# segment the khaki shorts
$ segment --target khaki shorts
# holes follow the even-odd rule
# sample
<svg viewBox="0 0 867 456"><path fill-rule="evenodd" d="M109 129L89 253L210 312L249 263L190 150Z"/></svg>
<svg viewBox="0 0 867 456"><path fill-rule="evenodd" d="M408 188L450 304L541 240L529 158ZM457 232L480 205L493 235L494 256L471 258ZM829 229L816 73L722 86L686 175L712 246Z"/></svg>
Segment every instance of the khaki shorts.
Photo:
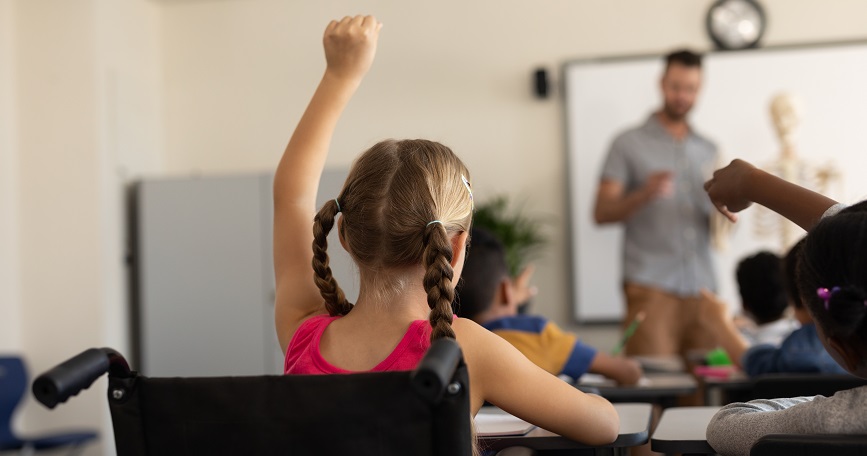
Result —
<svg viewBox="0 0 867 456"><path fill-rule="evenodd" d="M624 351L628 355L679 355L685 357L690 350L711 350L717 346L717 341L709 329L704 327L699 316L699 296L679 296L652 287L627 282L624 286L627 310L627 314L623 324L624 329L633 321L637 313L644 310L645 318L627 343Z"/></svg>

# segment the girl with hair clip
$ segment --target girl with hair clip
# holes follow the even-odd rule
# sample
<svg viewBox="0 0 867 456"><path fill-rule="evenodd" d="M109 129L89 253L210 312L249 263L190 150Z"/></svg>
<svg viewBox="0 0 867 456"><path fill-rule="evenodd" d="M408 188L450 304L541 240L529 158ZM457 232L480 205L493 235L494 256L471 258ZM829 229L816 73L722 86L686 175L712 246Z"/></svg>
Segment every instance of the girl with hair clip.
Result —
<svg viewBox="0 0 867 456"><path fill-rule="evenodd" d="M533 364L510 344L470 320L452 316L453 291L462 271L473 212L473 202L468 170L450 148L427 140L385 140L358 156L339 195L317 211L315 205L317 189L336 122L373 62L381 24L372 16L358 16L330 22L324 33L326 71L291 138L276 171L274 186L274 261L277 287L275 316L278 339L285 354L286 374L318 374L413 369L433 340L444 337L455 338L461 346L469 371L472 414L488 401L525 420L572 439L592 445L610 444L618 435L619 419L612 405L601 397L584 394ZM357 304L348 303L330 271L326 237L335 224L342 244L357 265L360 277L360 291Z"/></svg>
<svg viewBox="0 0 867 456"><path fill-rule="evenodd" d="M783 215L808 231L796 267L800 298L814 319L820 340L834 360L852 374L867 379L867 201L846 207L830 199L769 174L741 160L736 160L716 173L704 186L712 201L723 214L735 221L736 213L755 202ZM764 435L778 433L833 434L867 434L867 422L864 418L867 407L867 386L839 392L828 398L822 396L752 401L725 406L714 416L707 429L707 440L718 453L725 455L747 455L755 442Z"/></svg>

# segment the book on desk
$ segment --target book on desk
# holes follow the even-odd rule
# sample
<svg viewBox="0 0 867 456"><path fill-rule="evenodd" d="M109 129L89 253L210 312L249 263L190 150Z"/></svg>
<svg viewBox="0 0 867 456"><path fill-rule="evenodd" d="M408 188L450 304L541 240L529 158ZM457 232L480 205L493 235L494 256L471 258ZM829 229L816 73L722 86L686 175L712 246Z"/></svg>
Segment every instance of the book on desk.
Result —
<svg viewBox="0 0 867 456"><path fill-rule="evenodd" d="M517 436L524 435L533 430L536 426L509 414L505 413L498 409L493 408L489 411L484 408L476 414L475 421L478 435L481 437L500 436Z"/></svg>

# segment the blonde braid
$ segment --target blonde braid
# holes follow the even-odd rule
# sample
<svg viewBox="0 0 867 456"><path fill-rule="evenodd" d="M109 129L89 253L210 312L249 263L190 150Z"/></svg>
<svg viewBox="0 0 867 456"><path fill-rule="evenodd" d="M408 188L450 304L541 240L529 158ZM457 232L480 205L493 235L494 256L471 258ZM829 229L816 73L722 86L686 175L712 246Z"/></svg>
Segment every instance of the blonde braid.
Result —
<svg viewBox="0 0 867 456"><path fill-rule="evenodd" d="M444 337L455 338L455 334L451 325L453 316L451 305L454 298L454 289L452 282L454 273L451 265L452 255L452 249L445 227L441 222L428 224L425 228L424 237L423 263L425 270L423 284L428 296L428 304L431 310L429 319L432 329L431 342Z"/></svg>
<svg viewBox="0 0 867 456"><path fill-rule="evenodd" d="M334 224L335 217L339 210L336 200L327 201L314 218L313 231L314 235L312 264L314 271L314 280L325 302L327 310L331 316L340 315L346 315L352 309L352 305L347 301L343 292L332 275L327 252L327 237Z"/></svg>

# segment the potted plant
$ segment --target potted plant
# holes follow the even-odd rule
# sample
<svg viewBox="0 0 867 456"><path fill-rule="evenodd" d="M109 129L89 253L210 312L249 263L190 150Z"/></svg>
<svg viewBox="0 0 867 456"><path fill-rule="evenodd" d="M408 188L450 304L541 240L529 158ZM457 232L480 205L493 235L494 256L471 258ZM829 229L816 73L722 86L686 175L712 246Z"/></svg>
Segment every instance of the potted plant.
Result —
<svg viewBox="0 0 867 456"><path fill-rule="evenodd" d="M523 206L519 207L512 205L506 195L499 195L482 204L476 206L473 221L474 225L486 229L494 235L504 244L509 271L512 276L517 276L526 265L533 259L537 257L540 251L547 243L548 239L543 232L544 221L540 218L527 216L523 210Z"/></svg>

